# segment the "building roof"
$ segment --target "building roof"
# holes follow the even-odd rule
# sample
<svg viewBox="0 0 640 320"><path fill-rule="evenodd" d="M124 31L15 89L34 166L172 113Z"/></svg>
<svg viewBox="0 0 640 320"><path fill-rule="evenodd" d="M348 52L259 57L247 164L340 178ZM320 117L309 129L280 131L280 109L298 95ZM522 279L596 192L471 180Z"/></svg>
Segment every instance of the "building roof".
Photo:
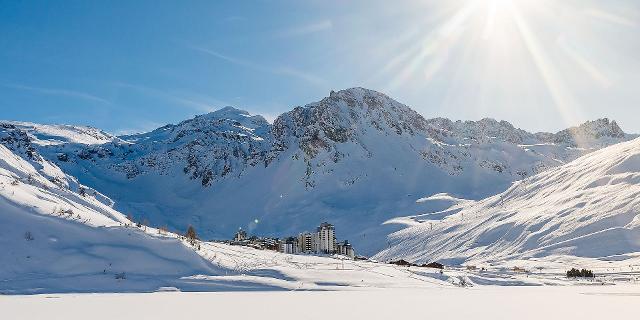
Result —
<svg viewBox="0 0 640 320"><path fill-rule="evenodd" d="M334 229L334 225L330 224L326 222L322 222L318 228L318 230L323 229Z"/></svg>

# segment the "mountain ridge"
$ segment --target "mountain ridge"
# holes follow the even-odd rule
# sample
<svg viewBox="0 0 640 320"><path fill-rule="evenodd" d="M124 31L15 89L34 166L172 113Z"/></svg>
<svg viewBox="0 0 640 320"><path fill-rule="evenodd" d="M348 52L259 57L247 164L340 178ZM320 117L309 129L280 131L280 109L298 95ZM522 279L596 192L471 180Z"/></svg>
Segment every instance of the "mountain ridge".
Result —
<svg viewBox="0 0 640 320"><path fill-rule="evenodd" d="M282 114L271 125L263 117L230 107L162 127L147 133L119 137L95 144L67 143L48 143L46 136L26 132L27 137L38 152L87 185L114 199L116 208L157 225L165 225L179 231L192 223L207 237L228 238L240 226L259 233L277 236L308 230L321 221L330 220L358 247L368 254L380 249L389 230L381 224L390 218L421 212L425 207L415 200L422 197L445 192L460 198L479 199L504 191L513 182L566 163L598 148L633 138L607 119L559 132L579 132L592 139L555 139L559 133L541 136L516 128L508 122L487 118L477 121L453 121L443 118L426 119L409 107L381 93L362 88L354 88L331 93L328 97ZM0 136L21 129L0 128Z"/></svg>
<svg viewBox="0 0 640 320"><path fill-rule="evenodd" d="M594 259L622 261L635 259L640 251L640 221L638 196L640 192L638 185L640 178L640 138L604 148L579 158L572 162L517 182L504 192L477 202L454 204L434 214L409 217L416 222L410 227L390 235L391 245L375 257L382 260L405 259L420 262L437 260L452 264L545 259L553 259L558 256L571 256Z"/></svg>

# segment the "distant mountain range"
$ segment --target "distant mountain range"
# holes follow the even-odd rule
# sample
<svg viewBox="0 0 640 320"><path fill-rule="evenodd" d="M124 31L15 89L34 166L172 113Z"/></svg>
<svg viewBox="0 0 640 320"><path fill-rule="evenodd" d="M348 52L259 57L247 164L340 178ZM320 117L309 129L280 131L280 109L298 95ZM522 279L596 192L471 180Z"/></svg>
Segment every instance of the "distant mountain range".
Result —
<svg viewBox="0 0 640 320"><path fill-rule="evenodd" d="M271 124L261 116L229 107L145 133L117 137L95 128L65 125L49 125L7 121L0 122L0 143L13 153L33 163L51 181L66 179L76 186L80 183L91 188L100 201L155 226L166 226L171 230L185 230L188 225L194 225L203 238L230 238L240 226L260 235L283 236L309 230L324 220L335 224L338 238L350 240L360 253L372 254L388 246L386 236L399 227L383 223L391 218L434 212L433 202L416 200L433 194L446 193L458 198L477 200L503 192L515 182L565 164L595 150L635 138L619 128L615 121L600 119L554 133L529 133L506 122L489 119L461 122L442 118L426 119L410 108L378 92L361 88L354 88L335 92L321 100L282 114ZM49 165L60 170L44 170Z"/></svg>

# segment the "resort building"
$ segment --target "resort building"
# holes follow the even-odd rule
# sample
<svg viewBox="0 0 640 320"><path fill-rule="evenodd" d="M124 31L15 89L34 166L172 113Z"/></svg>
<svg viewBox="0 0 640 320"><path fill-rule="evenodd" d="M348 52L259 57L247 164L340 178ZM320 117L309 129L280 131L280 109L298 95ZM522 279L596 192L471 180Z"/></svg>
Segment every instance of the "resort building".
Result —
<svg viewBox="0 0 640 320"><path fill-rule="evenodd" d="M298 243L298 239L295 237L289 237L280 242L280 249L279 251L283 253L295 254L300 252Z"/></svg>
<svg viewBox="0 0 640 320"><path fill-rule="evenodd" d="M324 222L318 227L316 232L305 232L301 233L296 237L288 237L283 239L253 236L248 237L246 232L240 228L235 234L233 240L229 244L246 246L264 250L272 250L290 254L306 253L325 254L338 254L354 258L355 252L351 244L346 240L342 242L337 242L334 225Z"/></svg>
<svg viewBox="0 0 640 320"><path fill-rule="evenodd" d="M339 254L347 256L351 258L355 258L355 252L352 246L348 241L349 240L345 240L342 242L337 243L336 248L336 253Z"/></svg>
<svg viewBox="0 0 640 320"><path fill-rule="evenodd" d="M324 253L334 253L336 248L335 229L333 225L326 222L323 222L317 229L317 239L318 243L317 248L317 252Z"/></svg>
<svg viewBox="0 0 640 320"><path fill-rule="evenodd" d="M310 253L314 252L314 237L313 233L305 232L298 235L298 243L300 250L300 252L306 253Z"/></svg>
<svg viewBox="0 0 640 320"><path fill-rule="evenodd" d="M246 238L247 240L247 235L246 231L242 230L242 228L239 228L239 229L234 236L233 241L236 242L240 242L245 240Z"/></svg>

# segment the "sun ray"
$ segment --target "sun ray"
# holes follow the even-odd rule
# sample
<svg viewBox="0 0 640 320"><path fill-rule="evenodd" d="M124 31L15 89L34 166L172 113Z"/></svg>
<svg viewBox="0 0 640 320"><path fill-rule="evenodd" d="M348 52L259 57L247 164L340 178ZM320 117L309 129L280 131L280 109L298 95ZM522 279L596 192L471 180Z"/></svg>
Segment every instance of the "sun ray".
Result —
<svg viewBox="0 0 640 320"><path fill-rule="evenodd" d="M569 44L565 38L560 38L558 41L558 45L569 58L578 66L594 81L604 88L609 88L612 84L611 80L602 72L595 65L582 55Z"/></svg>
<svg viewBox="0 0 640 320"><path fill-rule="evenodd" d="M552 98L556 108L566 125L570 125L584 119L572 94L564 83L562 77L557 73L557 69L552 60L548 58L536 37L523 17L516 5L511 5L510 9L522 38ZM579 141L576 141L579 147L583 144Z"/></svg>
<svg viewBox="0 0 640 320"><path fill-rule="evenodd" d="M471 110L465 117L494 115L497 107L512 121L532 112L523 108L542 108L546 114L557 114L553 126L573 125L586 120L586 112L594 108L595 101L586 101L584 93L594 89L604 93L608 90L615 90L620 79L629 78L629 63L637 64L637 58L621 56L620 49L634 48L631 31L636 23L634 6L608 5L593 2L538 0L453 0L445 4L435 1L419 1L406 16L415 19L417 10L429 11L428 18L408 24L407 31L382 43L375 55L384 58L368 80L382 90L392 93L407 91L418 98L428 92L430 105L444 111L463 106ZM625 31L619 39L609 37L613 32ZM603 57L620 57L605 61Z"/></svg>
<svg viewBox="0 0 640 320"><path fill-rule="evenodd" d="M495 1L491 1L489 5L487 7L487 20L484 28L483 35L483 39L489 39L491 36L494 30L496 15L497 8L497 4Z"/></svg>
<svg viewBox="0 0 640 320"><path fill-rule="evenodd" d="M418 51L411 60L407 62L397 75L390 82L387 88L390 92L404 84L417 70L422 70L424 79L428 80L435 74L446 60L449 50L456 42L463 30L463 24L468 20L470 15L477 7L477 3L473 2L467 2L449 19L438 28L419 41L420 46ZM432 59L427 61L427 57Z"/></svg>
<svg viewBox="0 0 640 320"><path fill-rule="evenodd" d="M638 26L638 22L632 19L606 11L594 8L589 8L583 11L587 16L611 23L612 23L628 27L634 27Z"/></svg>

